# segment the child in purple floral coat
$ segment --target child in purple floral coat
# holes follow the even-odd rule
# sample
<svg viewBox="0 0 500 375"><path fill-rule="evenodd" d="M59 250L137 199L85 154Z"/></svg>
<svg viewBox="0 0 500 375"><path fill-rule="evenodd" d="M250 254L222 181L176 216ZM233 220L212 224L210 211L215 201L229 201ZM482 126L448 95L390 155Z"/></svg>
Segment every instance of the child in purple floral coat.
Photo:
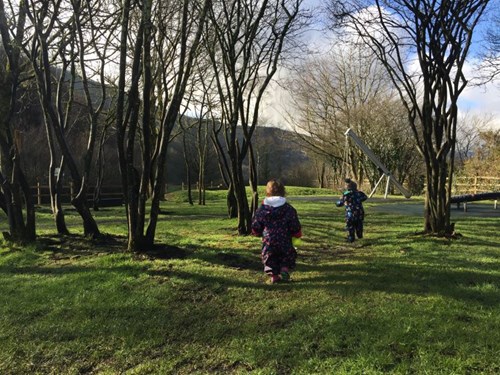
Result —
<svg viewBox="0 0 500 375"><path fill-rule="evenodd" d="M262 246L261 257L264 267L264 272L271 276L271 283L275 283L281 281L288 281L290 278L290 271L295 268L297 254L292 242L292 237L299 238L302 236L300 223L296 211L291 205L286 202L284 185L280 182L276 180L270 180L266 186L266 197L261 205L255 213L252 223L252 234L258 236L262 236Z"/></svg>

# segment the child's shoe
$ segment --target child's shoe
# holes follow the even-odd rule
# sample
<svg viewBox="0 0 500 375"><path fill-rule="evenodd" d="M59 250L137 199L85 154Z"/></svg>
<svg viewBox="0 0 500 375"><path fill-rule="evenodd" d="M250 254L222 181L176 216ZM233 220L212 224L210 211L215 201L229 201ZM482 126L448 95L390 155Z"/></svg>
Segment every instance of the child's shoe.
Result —
<svg viewBox="0 0 500 375"><path fill-rule="evenodd" d="M280 282L281 278L280 279L280 275L272 275L270 281L271 284L274 284Z"/></svg>

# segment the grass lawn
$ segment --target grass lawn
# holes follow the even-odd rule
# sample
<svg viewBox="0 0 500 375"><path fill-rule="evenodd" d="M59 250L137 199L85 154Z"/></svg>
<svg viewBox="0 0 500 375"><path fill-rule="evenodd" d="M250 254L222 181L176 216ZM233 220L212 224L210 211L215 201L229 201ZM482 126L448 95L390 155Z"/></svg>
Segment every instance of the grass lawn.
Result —
<svg viewBox="0 0 500 375"><path fill-rule="evenodd" d="M453 213L458 239L435 238L418 235L424 222L419 212L423 202L416 197L408 201L373 199L366 202L365 238L354 244L344 243L343 210L332 205L336 197L322 197L323 191L290 188L289 200L298 210L304 233L297 266L291 283L268 285L260 263L260 239L253 237L240 237L235 234L236 221L225 218L224 194L211 192L206 206L189 206L180 194L172 195L163 205L157 236L158 247L152 255L134 255L123 251L126 229L122 208L107 208L95 213L102 232L112 235L97 243L90 243L80 237L79 220L71 209L67 211L67 222L75 234L61 239L54 236L54 227L47 209L40 209L38 215L40 240L36 246L16 247L0 242L0 374L404 374L500 374L500 216L498 212L479 216L473 210ZM5 231L5 217L0 217L0 227Z"/></svg>

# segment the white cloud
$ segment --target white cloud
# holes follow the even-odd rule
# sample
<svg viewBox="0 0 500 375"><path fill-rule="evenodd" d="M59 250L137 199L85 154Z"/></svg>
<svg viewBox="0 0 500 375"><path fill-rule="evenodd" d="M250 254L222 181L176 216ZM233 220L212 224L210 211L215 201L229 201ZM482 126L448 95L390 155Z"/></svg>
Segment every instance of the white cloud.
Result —
<svg viewBox="0 0 500 375"><path fill-rule="evenodd" d="M492 120L490 126L495 129L500 129L500 83L498 80L495 82L490 82L481 86L476 86L470 85L465 88L459 99L459 111L461 114L469 112L480 117L487 117L491 116ZM477 65L473 63L469 63L464 68L465 75L471 80L477 68Z"/></svg>
<svg viewBox="0 0 500 375"><path fill-rule="evenodd" d="M481 118L491 118L491 122L487 125L494 129L500 129L500 79L480 86L469 84L460 95L459 102L459 114L462 115L466 113L477 116ZM278 127L290 127L287 123L287 113L293 112L293 108L291 108L290 93L283 88L286 77L291 73L285 69L281 69L275 76L275 80L281 83L272 82L262 105L263 118L261 122L266 125L270 125ZM477 71L477 62L466 63L464 70L465 75L468 80L472 81ZM318 50L318 53L323 53L327 50L325 41L329 39L318 32L317 34L320 40L317 46L321 45L324 50ZM413 62L417 65L417 61Z"/></svg>

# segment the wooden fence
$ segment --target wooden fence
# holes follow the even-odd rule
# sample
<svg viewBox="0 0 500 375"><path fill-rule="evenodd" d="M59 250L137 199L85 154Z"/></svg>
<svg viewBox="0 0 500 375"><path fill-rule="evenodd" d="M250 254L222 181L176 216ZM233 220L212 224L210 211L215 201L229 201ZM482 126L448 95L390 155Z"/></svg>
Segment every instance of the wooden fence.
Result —
<svg viewBox="0 0 500 375"><path fill-rule="evenodd" d="M459 208L462 202L464 211L468 211L468 201L483 200L491 200L487 197L494 196L495 198L491 198L494 202L494 209L497 209L498 201L496 198L499 195L494 193L500 193L500 178L498 177L481 176L465 177L455 177L453 182L452 191L452 202L457 204L457 208ZM456 202L453 202L454 198ZM479 196L483 195L483 197Z"/></svg>
<svg viewBox="0 0 500 375"><path fill-rule="evenodd" d="M476 194L481 193L496 192L500 192L500 177L477 176L471 177L464 177L455 177L453 182L452 191L452 195Z"/></svg>
<svg viewBox="0 0 500 375"><path fill-rule="evenodd" d="M121 186L115 185L117 186L108 185L110 186L102 186L99 203L100 206L114 206L123 204L123 195ZM37 182L37 185L31 187L31 188L36 199L35 200L38 205L50 204L50 189L48 185L43 185ZM61 199L62 203L69 204L77 192L74 188L72 182L62 187ZM94 196L94 189L90 188L87 195L87 199L89 202L93 202Z"/></svg>

